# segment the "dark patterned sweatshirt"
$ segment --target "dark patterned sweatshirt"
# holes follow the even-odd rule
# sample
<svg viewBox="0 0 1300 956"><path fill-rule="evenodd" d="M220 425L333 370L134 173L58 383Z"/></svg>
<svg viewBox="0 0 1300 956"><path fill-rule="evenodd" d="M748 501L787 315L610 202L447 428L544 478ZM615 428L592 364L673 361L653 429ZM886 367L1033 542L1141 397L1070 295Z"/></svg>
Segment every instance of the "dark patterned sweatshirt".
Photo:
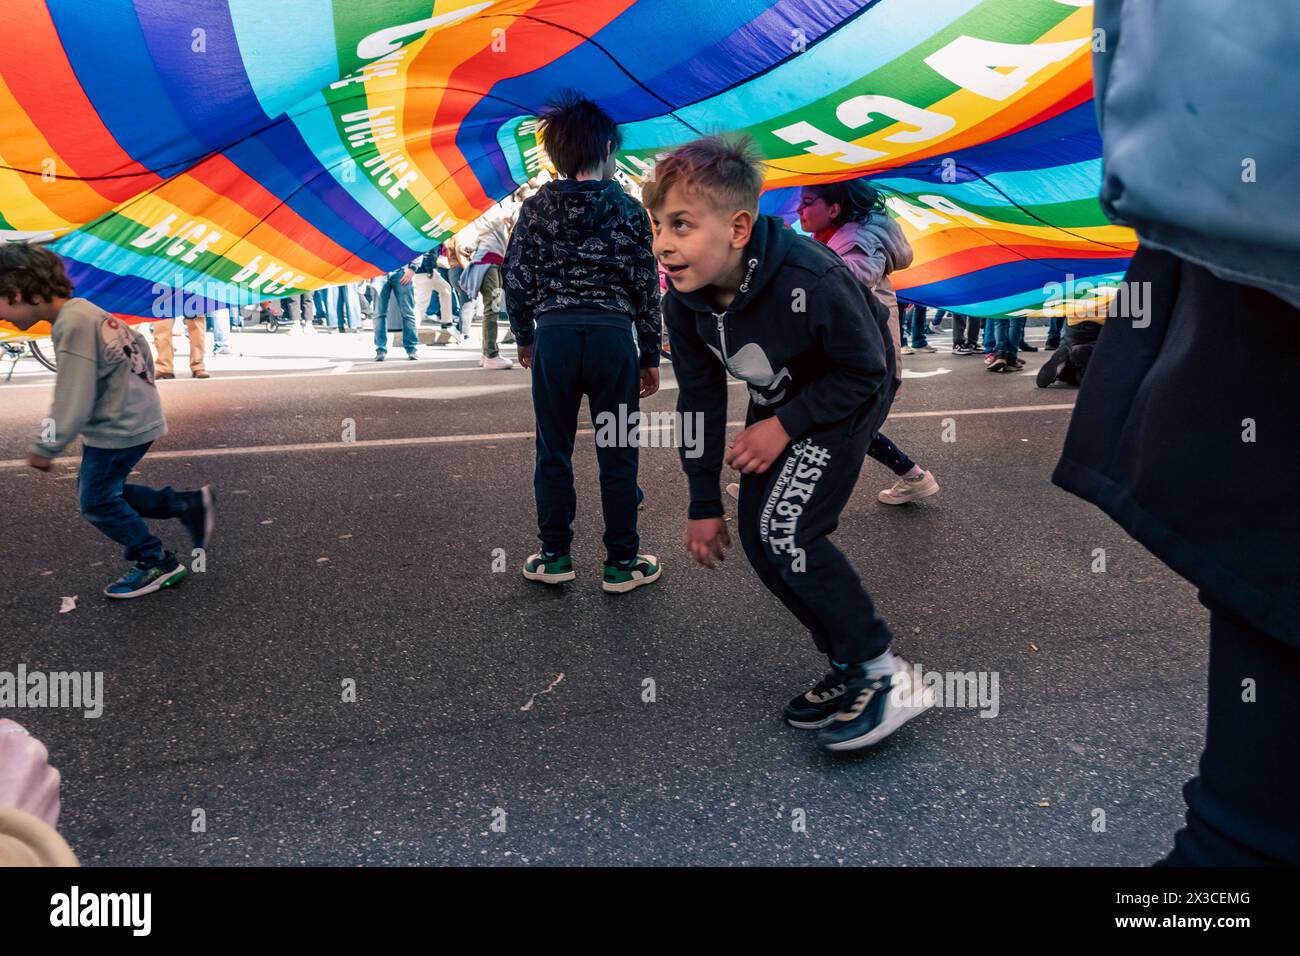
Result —
<svg viewBox="0 0 1300 956"><path fill-rule="evenodd" d="M514 334L520 346L532 345L536 323L551 311L623 314L635 328L642 368L659 366L661 331L658 270L653 252L650 222L643 208L613 180L553 180L523 203L507 250L503 267L506 311Z"/></svg>

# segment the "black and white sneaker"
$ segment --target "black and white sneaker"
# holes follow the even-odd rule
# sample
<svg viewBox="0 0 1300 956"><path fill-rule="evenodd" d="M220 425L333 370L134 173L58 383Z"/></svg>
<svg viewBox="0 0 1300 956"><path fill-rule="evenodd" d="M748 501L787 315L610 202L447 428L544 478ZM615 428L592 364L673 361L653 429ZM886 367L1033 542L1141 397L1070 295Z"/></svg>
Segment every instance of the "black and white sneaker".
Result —
<svg viewBox="0 0 1300 956"><path fill-rule="evenodd" d="M195 494L196 496L189 510L178 518L190 533L195 548L205 548L212 535L215 524L215 495L210 486L206 485Z"/></svg>
<svg viewBox="0 0 1300 956"><path fill-rule="evenodd" d="M890 676L873 678L866 676L860 665L845 672L845 690L837 711L818 732L817 742L824 749L835 752L863 749L877 744L908 721L934 706L934 692L923 687L912 666L898 657L898 670Z"/></svg>
<svg viewBox="0 0 1300 956"><path fill-rule="evenodd" d="M972 350L968 345L958 343L952 346L952 354L965 355L971 354Z"/></svg>
<svg viewBox="0 0 1300 956"><path fill-rule="evenodd" d="M808 691L794 698L784 706L784 718L790 726L801 729L817 729L826 725L834 716L838 709L845 690L844 676L832 670Z"/></svg>

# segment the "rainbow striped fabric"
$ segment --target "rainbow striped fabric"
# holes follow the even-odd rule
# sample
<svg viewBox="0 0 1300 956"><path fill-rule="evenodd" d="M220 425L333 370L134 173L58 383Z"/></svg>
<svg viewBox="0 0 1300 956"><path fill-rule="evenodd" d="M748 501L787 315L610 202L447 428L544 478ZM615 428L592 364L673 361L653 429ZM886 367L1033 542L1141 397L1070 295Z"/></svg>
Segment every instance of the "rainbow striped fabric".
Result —
<svg viewBox="0 0 1300 956"><path fill-rule="evenodd" d="M533 117L555 92L577 88L602 104L624 127L623 172L641 177L661 152L701 134L744 130L754 135L771 163L765 208L780 212L800 184L869 175L887 194L917 252L914 267L894 275L901 297L982 316L1055 309L1052 283L1074 276L1092 297L1122 274L1137 241L1131 231L1107 224L1096 201L1101 151L1090 99L1091 8L1084 0L417 0L8 0L0 47L0 239L54 241L81 295L130 320L145 320L340 284L383 273L427 250L517 188L546 163Z"/></svg>

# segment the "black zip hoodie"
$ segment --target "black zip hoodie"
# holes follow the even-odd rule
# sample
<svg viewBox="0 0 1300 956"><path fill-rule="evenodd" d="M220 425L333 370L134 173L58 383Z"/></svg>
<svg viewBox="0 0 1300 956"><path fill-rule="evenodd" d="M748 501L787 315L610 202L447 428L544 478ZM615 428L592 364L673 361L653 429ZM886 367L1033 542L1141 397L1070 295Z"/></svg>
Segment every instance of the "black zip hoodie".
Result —
<svg viewBox="0 0 1300 956"><path fill-rule="evenodd" d="M603 319L606 324L630 323L635 327L642 369L659 365L661 333L658 272L653 252L649 219L644 209L614 180L559 180L548 183L523 203L506 252L502 271L506 308L512 330L521 346L532 345L536 323L548 313L579 314L592 321Z"/></svg>
<svg viewBox="0 0 1300 956"><path fill-rule="evenodd" d="M889 410L895 365L886 309L862 287L839 257L817 241L796 234L777 217L759 216L744 252L745 274L735 299L725 311L717 311L703 290L683 294L671 287L663 302L664 320L669 331L680 413L703 413L703 452L696 458L687 457L685 448L678 449L690 487L690 519L708 518L723 515L719 481L725 448L727 396L725 371L749 383L751 421L777 416L794 443L815 429L842 424L855 431L866 426L878 431Z"/></svg>

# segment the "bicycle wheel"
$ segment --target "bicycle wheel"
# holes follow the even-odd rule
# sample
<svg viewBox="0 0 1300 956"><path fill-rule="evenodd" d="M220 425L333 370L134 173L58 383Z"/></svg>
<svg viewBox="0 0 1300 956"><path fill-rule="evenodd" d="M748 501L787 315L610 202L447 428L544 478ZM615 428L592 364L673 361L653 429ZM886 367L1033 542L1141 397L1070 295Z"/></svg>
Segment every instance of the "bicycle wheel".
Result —
<svg viewBox="0 0 1300 956"><path fill-rule="evenodd" d="M56 371L56 361L52 350L47 352L39 343L37 340L29 340L27 345L33 357L50 371Z"/></svg>

